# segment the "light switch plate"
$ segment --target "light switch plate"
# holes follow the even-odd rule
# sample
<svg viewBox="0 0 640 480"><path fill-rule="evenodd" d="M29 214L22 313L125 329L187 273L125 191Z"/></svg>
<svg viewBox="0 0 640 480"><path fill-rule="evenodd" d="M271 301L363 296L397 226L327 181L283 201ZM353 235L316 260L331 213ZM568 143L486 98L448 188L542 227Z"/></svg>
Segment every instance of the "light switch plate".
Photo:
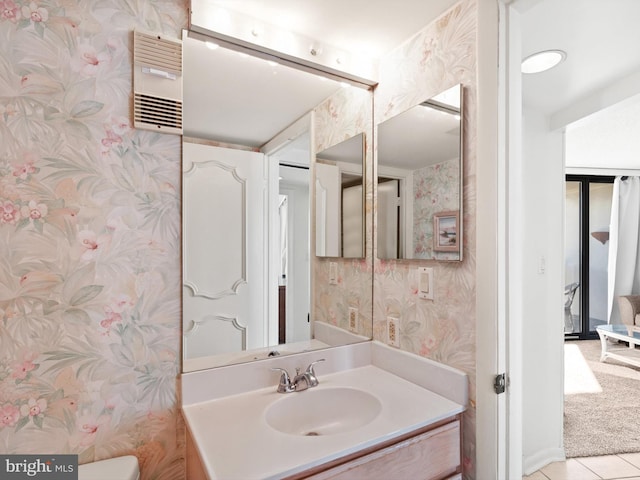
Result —
<svg viewBox="0 0 640 480"><path fill-rule="evenodd" d="M329 284L332 285L337 285L337 263L335 262L330 262L329 265Z"/></svg>
<svg viewBox="0 0 640 480"><path fill-rule="evenodd" d="M388 345L395 347L399 347L399 323L398 318L392 317L387 317L387 341Z"/></svg>
<svg viewBox="0 0 640 480"><path fill-rule="evenodd" d="M434 285L434 277L433 268L427 267L418 267L418 295L420 299L424 299L433 300L434 298L433 283Z"/></svg>

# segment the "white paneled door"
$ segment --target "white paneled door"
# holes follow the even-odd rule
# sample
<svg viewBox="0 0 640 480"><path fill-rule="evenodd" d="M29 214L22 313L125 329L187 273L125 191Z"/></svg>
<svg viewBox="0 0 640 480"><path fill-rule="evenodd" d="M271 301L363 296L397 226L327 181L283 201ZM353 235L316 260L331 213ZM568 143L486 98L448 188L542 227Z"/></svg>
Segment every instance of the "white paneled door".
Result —
<svg viewBox="0 0 640 480"><path fill-rule="evenodd" d="M268 185L269 167L264 155L260 153L183 142L183 290L184 358L191 358L219 353L227 353L269 345L267 318L269 297L268 282L268 210L270 202Z"/></svg>

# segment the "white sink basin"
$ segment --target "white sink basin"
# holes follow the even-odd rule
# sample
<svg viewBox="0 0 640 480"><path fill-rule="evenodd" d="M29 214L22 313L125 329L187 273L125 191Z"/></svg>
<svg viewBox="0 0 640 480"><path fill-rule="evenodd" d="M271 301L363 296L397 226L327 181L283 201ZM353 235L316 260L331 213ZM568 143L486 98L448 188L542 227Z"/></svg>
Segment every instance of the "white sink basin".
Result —
<svg viewBox="0 0 640 480"><path fill-rule="evenodd" d="M378 416L382 406L378 398L371 394L359 389L344 387L338 388L314 388L301 392L291 393L271 405L267 410L265 415L267 424L274 429L287 434L305 436L329 435L347 432L368 424Z"/></svg>

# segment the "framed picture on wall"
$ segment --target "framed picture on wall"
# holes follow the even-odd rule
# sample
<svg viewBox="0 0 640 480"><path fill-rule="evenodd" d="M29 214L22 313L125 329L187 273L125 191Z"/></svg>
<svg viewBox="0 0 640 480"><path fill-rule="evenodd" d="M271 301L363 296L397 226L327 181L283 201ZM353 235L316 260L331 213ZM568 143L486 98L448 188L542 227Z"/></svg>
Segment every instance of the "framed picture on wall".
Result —
<svg viewBox="0 0 640 480"><path fill-rule="evenodd" d="M443 252L455 252L459 251L459 241L458 237L459 227L459 211L443 211L433 215L434 223L433 233L434 245L433 250Z"/></svg>

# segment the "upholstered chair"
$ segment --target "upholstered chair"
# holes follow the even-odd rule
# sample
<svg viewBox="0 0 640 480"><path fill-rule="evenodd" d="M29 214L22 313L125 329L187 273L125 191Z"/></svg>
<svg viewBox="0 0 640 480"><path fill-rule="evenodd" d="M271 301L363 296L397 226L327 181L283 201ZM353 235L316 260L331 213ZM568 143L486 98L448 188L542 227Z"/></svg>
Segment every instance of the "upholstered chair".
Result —
<svg viewBox="0 0 640 480"><path fill-rule="evenodd" d="M620 313L620 317L623 324L630 325L640 325L640 295L617 296Z"/></svg>

